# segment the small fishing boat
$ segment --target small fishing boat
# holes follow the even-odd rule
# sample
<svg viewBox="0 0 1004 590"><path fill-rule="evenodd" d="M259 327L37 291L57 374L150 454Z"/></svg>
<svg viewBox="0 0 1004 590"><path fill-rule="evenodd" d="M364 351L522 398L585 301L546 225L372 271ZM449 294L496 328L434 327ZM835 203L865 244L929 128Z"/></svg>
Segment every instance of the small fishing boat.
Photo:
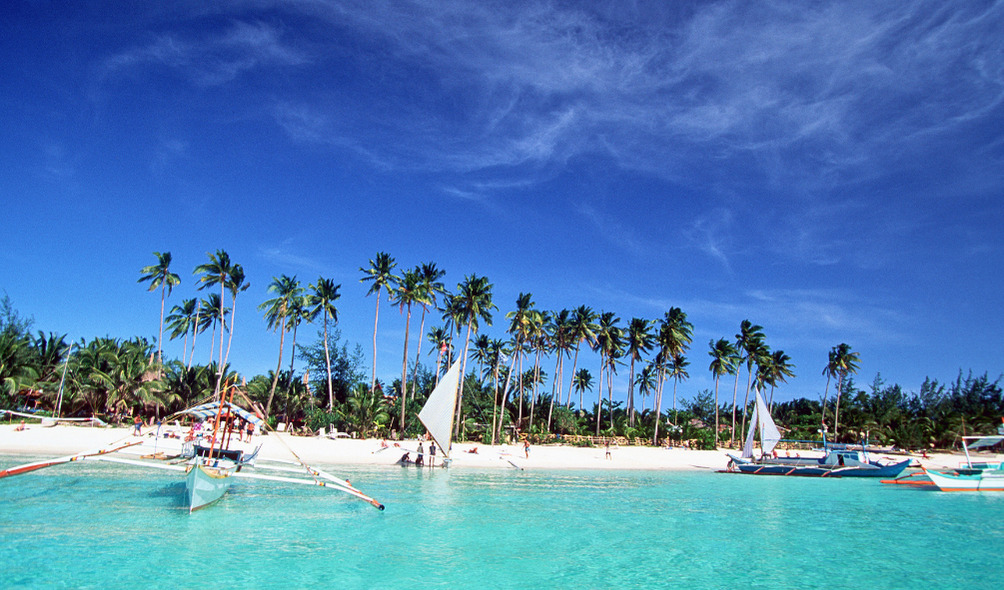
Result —
<svg viewBox="0 0 1004 590"><path fill-rule="evenodd" d="M944 471L924 469L924 472L938 490L949 492L975 491L982 492L1004 492L1004 462L973 462L969 454L969 450L992 446L1004 441L1004 434L1000 435L977 437L963 437L963 441L974 441L963 446L966 457L966 463L952 471Z"/></svg>
<svg viewBox="0 0 1004 590"><path fill-rule="evenodd" d="M452 442L452 434L458 389L460 382L460 358L452 365L429 396L418 416L419 420L426 428L430 436L441 451L442 455L442 466L448 467L451 461L450 454ZM410 458L409 453L405 453L397 462L402 465L418 464ZM433 467L431 454L428 463L423 463Z"/></svg>
<svg viewBox="0 0 1004 590"><path fill-rule="evenodd" d="M770 475L816 477L896 477L912 463L910 459L887 464L868 459L867 452L844 448L828 447L824 441L824 456L819 458L777 457L770 455L781 439L779 432L759 391L755 391L755 407L741 458L729 454L730 459L726 472L759 475ZM757 430L761 433L762 457L754 458L753 449Z"/></svg>

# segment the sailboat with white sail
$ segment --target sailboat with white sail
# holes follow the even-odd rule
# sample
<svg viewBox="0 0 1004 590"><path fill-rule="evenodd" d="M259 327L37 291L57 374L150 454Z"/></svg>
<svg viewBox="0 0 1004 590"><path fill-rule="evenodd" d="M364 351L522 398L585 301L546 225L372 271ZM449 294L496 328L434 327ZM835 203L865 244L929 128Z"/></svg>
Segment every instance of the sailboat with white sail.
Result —
<svg viewBox="0 0 1004 590"><path fill-rule="evenodd" d="M779 475L821 477L896 477L911 463L911 459L889 464L885 464L870 460L857 450L827 448L824 441L824 454L823 458L779 457L772 456L772 452L781 439L780 433L770 414L769 410L758 391L755 391L755 408L741 458L729 454L730 460L727 471L739 473L759 475ZM761 442L761 455L758 459L754 457L755 432L760 432Z"/></svg>
<svg viewBox="0 0 1004 590"><path fill-rule="evenodd" d="M448 467L451 460L450 455L452 443L452 435L460 377L460 358L453 364L430 395L418 416L420 422L424 425L432 439L441 450L443 455L443 465Z"/></svg>

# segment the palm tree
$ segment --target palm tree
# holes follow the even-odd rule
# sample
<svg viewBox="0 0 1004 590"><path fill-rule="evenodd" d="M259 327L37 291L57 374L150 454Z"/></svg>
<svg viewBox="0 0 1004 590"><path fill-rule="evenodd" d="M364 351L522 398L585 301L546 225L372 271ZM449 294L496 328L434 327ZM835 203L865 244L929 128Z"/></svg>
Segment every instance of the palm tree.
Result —
<svg viewBox="0 0 1004 590"><path fill-rule="evenodd" d="M245 275L241 265L235 264L231 269L227 284L227 287L231 293L232 297L231 311L230 315L231 321L226 354L223 360L224 367L228 364L232 341L233 334L235 330L236 304L236 300L238 293L248 290L251 284L245 281ZM219 376L222 377L222 371Z"/></svg>
<svg viewBox="0 0 1004 590"><path fill-rule="evenodd" d="M331 362L329 347L328 320L332 319L336 324L338 320L337 309L334 302L341 297L338 291L341 285L336 285L333 280L319 277L315 283L310 285L309 304L312 308L311 315L315 318L317 314L321 314L323 318L324 346L327 376L328 408L329 412L333 410L333 392Z"/></svg>
<svg viewBox="0 0 1004 590"><path fill-rule="evenodd" d="M223 356L224 298L224 291L233 268L229 255L223 250L217 250L215 254L207 253L210 262L199 265L195 268L194 273L203 275L199 278L200 290L219 284L220 290L219 321L220 327L220 358L217 369L222 373ZM218 390L213 394L219 394Z"/></svg>
<svg viewBox="0 0 1004 590"><path fill-rule="evenodd" d="M842 343L835 348L835 356L838 375L837 398L835 409L834 430L833 440L836 441L838 436L840 403L842 392L842 386L847 375L856 373L858 369L858 363L860 360L860 354L856 352L852 352L849 345L845 343Z"/></svg>
<svg viewBox="0 0 1004 590"><path fill-rule="evenodd" d="M771 389L769 405L771 411L773 411L773 396L774 390L778 382L786 383L786 377L791 377L795 376L793 369L796 367L790 362L791 358L781 350L773 352L771 357L769 381L771 385Z"/></svg>
<svg viewBox="0 0 1004 590"><path fill-rule="evenodd" d="M710 350L708 354L713 358L709 368L715 378L715 447L718 448L719 422L719 406L718 392L719 380L722 375L731 374L733 370L737 370L738 366L738 352L730 341L723 338L716 341L713 340L709 341Z"/></svg>
<svg viewBox="0 0 1004 590"><path fill-rule="evenodd" d="M822 401L821 416L821 425L824 430L826 429L825 414L828 395L828 388L832 377L836 377L838 374L838 368L836 354L837 347L833 347L828 354L828 363L824 368L822 374L827 377L826 386L824 390L824 396Z"/></svg>
<svg viewBox="0 0 1004 590"><path fill-rule="evenodd" d="M587 368L580 368L575 374L573 378L573 386L580 396L579 408L581 413L583 405L583 395L585 391L591 391L593 387L593 377Z"/></svg>
<svg viewBox="0 0 1004 590"><path fill-rule="evenodd" d="M397 264L391 256L383 252L378 252L375 258L369 261L370 265L368 269L360 267L360 271L366 274L359 282L372 281L366 296L377 293L373 340L373 360L371 384L370 388L371 393L375 391L376 377L377 331L379 312L380 295L382 290L386 290L390 294L393 289L393 285L400 279L391 272Z"/></svg>
<svg viewBox="0 0 1004 590"><path fill-rule="evenodd" d="M635 423L634 382L634 365L636 360L640 360L644 354L650 351L653 346L653 337L650 331L651 324L649 320L638 318L633 318L628 326L626 343L627 347L626 351L630 359L628 403L629 419L629 426L633 427Z"/></svg>
<svg viewBox="0 0 1004 590"><path fill-rule="evenodd" d="M550 314L550 321L548 325L550 345L555 354L556 362L554 378L552 382L552 394L549 406L547 426L549 431L552 423L553 409L556 398L560 405L561 391L563 379L563 361L571 347L572 326L570 312L566 308L556 313Z"/></svg>
<svg viewBox="0 0 1004 590"><path fill-rule="evenodd" d="M571 324L571 340L575 345L575 350L571 372L572 376L572 382L570 383L568 401L565 407L570 407L571 398L571 394L576 376L577 359L581 345L584 340L589 346L595 337L597 314L590 308L584 305L579 307L572 313ZM582 402L580 398L580 411Z"/></svg>
<svg viewBox="0 0 1004 590"><path fill-rule="evenodd" d="M519 366L517 371L519 376L517 385L520 395L517 424L521 424L522 420L523 398L523 375L522 364L524 353L524 345L530 337L531 332L532 314L534 304L532 300L532 294L521 292L516 301L516 309L505 316L510 320L509 332L515 342L515 354L514 361L518 358Z"/></svg>
<svg viewBox="0 0 1004 590"><path fill-rule="evenodd" d="M412 312L412 305L420 300L420 277L417 269L413 271L406 271L392 292L392 302L398 305L401 313L407 308L401 381L400 387L401 405L401 410L399 422L399 427L402 432L405 427L405 421L407 394L407 365L410 323Z"/></svg>
<svg viewBox="0 0 1004 590"><path fill-rule="evenodd" d="M215 338L217 325L220 325L221 339L223 330L227 327L225 320L230 311L223 304L220 295L216 293L210 293L201 303L201 307L205 313L201 320L200 331L211 330L211 348L210 352L209 363L218 365L214 359L216 338Z"/></svg>
<svg viewBox="0 0 1004 590"><path fill-rule="evenodd" d="M639 394L642 400L642 411L644 414L645 408L645 398L650 395L656 390L658 369L655 361L651 361L645 365L634 379L634 383L638 388ZM658 413L656 416L656 422L658 425Z"/></svg>
<svg viewBox="0 0 1004 590"><path fill-rule="evenodd" d="M180 282L179 276L169 270L172 257L170 252L153 252L158 260L157 264L144 267L141 270L142 275L137 282L150 281L149 291L154 291L159 287L161 291L160 323L157 354L158 358L158 376L162 370L163 361L162 356L162 344L164 320L164 313L165 299Z"/></svg>
<svg viewBox="0 0 1004 590"><path fill-rule="evenodd" d="M492 301L492 285L487 278L472 275L465 277L464 282L458 285L458 291L455 298L460 319L466 323L467 329L463 353L460 390L458 394L454 436L459 435L460 419L462 415L463 385L466 370L468 349L472 332L477 331L480 320L484 320L485 324L491 327L492 319L491 310L497 308Z"/></svg>
<svg viewBox="0 0 1004 590"><path fill-rule="evenodd" d="M601 428L603 377L606 367L606 357L613 347L612 343L618 335L619 329L616 325L619 320L613 312L600 312L595 333L594 350L600 353L600 365L598 389L598 396L596 422L596 436L599 436Z"/></svg>
<svg viewBox="0 0 1004 590"><path fill-rule="evenodd" d="M445 271L438 269L433 262L422 264L416 271L419 277L419 283L416 298L416 302L422 305L422 313L419 334L424 333L425 318L430 305L435 309L437 305L438 296L445 293L445 288L441 280L446 275ZM415 364L412 375L412 386L411 399L415 398L417 390L417 375L419 363L421 357L422 341L420 336L418 343L418 347Z"/></svg>
<svg viewBox="0 0 1004 590"><path fill-rule="evenodd" d="M736 335L736 340L735 349L740 356L739 363L745 360L749 371L753 361L749 352L753 345L753 341L758 339L762 340L763 336L762 331L763 327L753 324L747 318L741 322L740 333ZM730 446L732 446L734 440L736 416L737 398L737 391L739 375L739 364L737 364L736 377L734 388L732 410L732 422L730 438ZM746 395L748 404L749 381L748 383ZM744 404L744 416L745 412L746 403Z"/></svg>
<svg viewBox="0 0 1004 590"><path fill-rule="evenodd" d="M167 327L171 330L170 337L172 340L180 336L184 335L182 361L185 361L188 349L188 337L190 332L194 332L197 314L197 303L196 299L186 299L179 305L175 305L166 319L167 323Z"/></svg>
<svg viewBox="0 0 1004 590"><path fill-rule="evenodd" d="M267 300L258 306L258 310L263 310L270 330L278 330L280 334L279 356L265 409L266 419L269 415L280 373L284 348L284 338L292 306L295 300L301 296L302 288L294 276L281 275L279 278L273 277L272 283L268 286L267 291L275 295L272 299Z"/></svg>
<svg viewBox="0 0 1004 590"><path fill-rule="evenodd" d="M674 398L674 424L678 424L678 414L676 411L676 397L678 384L683 379L689 378L689 374L685 368L690 364L682 354L678 353L673 356L669 370L669 376L674 379L674 390L673 394Z"/></svg>
<svg viewBox="0 0 1004 590"><path fill-rule="evenodd" d="M443 355L449 348L451 344L450 337L444 328L440 327L433 327L427 335L429 341L434 345L437 353L436 368L436 378L435 385L438 385L440 377L441 363Z"/></svg>
<svg viewBox="0 0 1004 590"><path fill-rule="evenodd" d="M682 355L687 349L692 340L693 325L687 320L686 314L680 308L672 307L661 320L656 340L660 348L658 356L658 387L656 415L660 417L663 386L665 382L667 363L677 355ZM658 444L659 421L657 419L654 431L654 444ZM674 414L676 412L675 386L674 388Z"/></svg>
<svg viewBox="0 0 1004 590"><path fill-rule="evenodd" d="M748 411L748 394L752 385L755 373L759 377L763 370L769 363L772 357L769 347L763 342L762 338L755 338L748 344L747 357L747 370L749 375L747 389L747 398L744 402L744 407L742 427L742 432L746 432L746 423ZM758 390L762 390L762 381L759 386ZM755 372L753 368L754 364L756 367Z"/></svg>
<svg viewBox="0 0 1004 590"><path fill-rule="evenodd" d="M298 290L296 295L290 299L287 311L287 329L292 329L292 337L290 363L290 379L294 378L294 363L296 356L296 342L298 327L301 323L305 321L309 323L313 321L314 316L311 312L308 296L297 281L297 286Z"/></svg>

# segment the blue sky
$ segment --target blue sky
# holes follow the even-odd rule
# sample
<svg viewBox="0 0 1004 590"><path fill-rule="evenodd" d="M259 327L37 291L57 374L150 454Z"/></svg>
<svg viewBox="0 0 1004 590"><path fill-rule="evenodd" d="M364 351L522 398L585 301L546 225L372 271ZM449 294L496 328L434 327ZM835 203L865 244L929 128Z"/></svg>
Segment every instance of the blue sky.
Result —
<svg viewBox="0 0 1004 590"><path fill-rule="evenodd" d="M859 385L876 375L915 391L926 376L950 381L961 370L1001 374L1004 141L1004 5L999 2L844 2L838 3L628 2L262 1L250 2L13 2L1 20L2 87L0 287L37 328L89 339L100 335L157 337L159 298L135 282L156 251L170 251L183 282L168 301L169 306L196 294L192 269L219 248L244 267L252 288L240 299L231 363L246 375L274 369L279 342L255 309L273 276L295 275L306 284L323 275L341 283L340 326L345 340L361 344L369 360L374 308L358 269L383 250L405 268L434 260L451 288L473 272L490 278L499 310L489 334L499 338L519 292L530 292L542 310L588 306L630 317L659 318L672 306L682 307L695 326L689 381L681 385L680 398L710 387L708 340L733 336L744 318L763 326L769 346L791 356L797 376L777 392L778 398L821 397L828 349L844 341L861 354ZM389 382L400 370L405 320L383 300L377 373ZM181 355L181 340L164 344L168 355ZM596 374L597 358L585 354L579 361Z"/></svg>

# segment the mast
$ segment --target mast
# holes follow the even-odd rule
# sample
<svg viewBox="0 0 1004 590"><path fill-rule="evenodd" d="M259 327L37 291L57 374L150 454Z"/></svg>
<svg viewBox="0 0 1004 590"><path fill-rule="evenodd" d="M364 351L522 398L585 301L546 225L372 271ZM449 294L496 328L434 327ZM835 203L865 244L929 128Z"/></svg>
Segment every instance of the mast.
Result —
<svg viewBox="0 0 1004 590"><path fill-rule="evenodd" d="M68 365L74 343L72 341L68 350L61 378L57 399L55 414L56 420L60 417L64 383Z"/></svg>

